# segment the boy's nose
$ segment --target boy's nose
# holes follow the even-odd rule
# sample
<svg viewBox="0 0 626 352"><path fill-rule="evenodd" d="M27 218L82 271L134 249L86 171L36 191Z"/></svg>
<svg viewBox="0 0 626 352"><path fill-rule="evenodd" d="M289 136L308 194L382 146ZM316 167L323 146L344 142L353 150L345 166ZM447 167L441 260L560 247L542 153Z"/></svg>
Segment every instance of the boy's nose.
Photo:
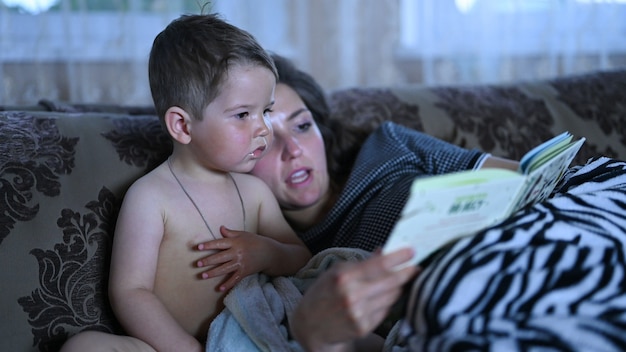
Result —
<svg viewBox="0 0 626 352"><path fill-rule="evenodd" d="M265 136L269 135L272 131L271 121L264 115L259 119L258 119L260 123L259 130L259 135L261 136Z"/></svg>

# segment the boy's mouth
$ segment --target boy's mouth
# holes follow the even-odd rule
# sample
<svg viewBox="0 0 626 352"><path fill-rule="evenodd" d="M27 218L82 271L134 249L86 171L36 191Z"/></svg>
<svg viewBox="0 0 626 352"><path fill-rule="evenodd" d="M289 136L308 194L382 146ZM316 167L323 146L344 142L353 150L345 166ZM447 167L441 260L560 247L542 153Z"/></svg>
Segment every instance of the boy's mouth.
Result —
<svg viewBox="0 0 626 352"><path fill-rule="evenodd" d="M264 145L259 147L250 153L249 154L250 156L254 158L258 158L261 157L266 149L267 145Z"/></svg>
<svg viewBox="0 0 626 352"><path fill-rule="evenodd" d="M268 147L268 143L266 138L264 137L266 136L261 136L261 137L263 140L263 145L257 148L253 151L248 154L249 155L254 158L260 158L264 153Z"/></svg>

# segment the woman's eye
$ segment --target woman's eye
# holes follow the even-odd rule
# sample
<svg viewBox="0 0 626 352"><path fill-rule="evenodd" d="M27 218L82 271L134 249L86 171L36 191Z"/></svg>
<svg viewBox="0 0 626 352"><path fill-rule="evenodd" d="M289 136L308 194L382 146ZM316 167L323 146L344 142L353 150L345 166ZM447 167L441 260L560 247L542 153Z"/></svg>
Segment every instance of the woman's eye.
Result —
<svg viewBox="0 0 626 352"><path fill-rule="evenodd" d="M264 110L263 114L266 115L268 115L274 111L271 109L267 109L265 110Z"/></svg>
<svg viewBox="0 0 626 352"><path fill-rule="evenodd" d="M309 122L305 122L307 123L302 123L297 125L297 127L298 131L303 132L304 132L308 131L311 127L312 124Z"/></svg>

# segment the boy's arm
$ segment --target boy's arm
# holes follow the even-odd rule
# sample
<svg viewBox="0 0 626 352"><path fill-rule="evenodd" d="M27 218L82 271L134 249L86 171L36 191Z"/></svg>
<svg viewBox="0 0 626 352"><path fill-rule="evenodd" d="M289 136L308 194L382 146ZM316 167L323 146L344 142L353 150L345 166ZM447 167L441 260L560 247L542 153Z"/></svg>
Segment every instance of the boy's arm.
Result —
<svg viewBox="0 0 626 352"><path fill-rule="evenodd" d="M213 267L201 274L204 279L230 274L227 280L218 287L222 291L230 289L245 276L255 273L260 272L273 276L292 275L305 265L311 257L311 253L289 225L284 218L277 202L269 187L259 179L254 178L251 183L254 187L255 202L259 204L257 228L259 235L250 232L229 230L223 227L219 230L224 238L199 244L198 249L203 251L210 250L219 250L197 262L198 267Z"/></svg>
<svg viewBox="0 0 626 352"><path fill-rule="evenodd" d="M277 201L270 189L266 187L266 194L263 198L260 209L259 216L259 227L258 232L264 236L274 240L269 249L270 255L268 258L268 267L262 272L273 276L294 274L308 262L311 257L311 253L306 246L287 222L282 213Z"/></svg>
<svg viewBox="0 0 626 352"><path fill-rule="evenodd" d="M306 246L294 243L284 243L272 238L245 231L231 230L223 226L219 229L223 238L198 244L197 248L201 251L217 250L217 252L201 259L197 263L197 267L212 267L200 274L203 279L207 279L226 275L226 280L219 285L218 290L223 292L229 290L245 277L252 274L262 272L272 276L293 275L312 257Z"/></svg>
<svg viewBox="0 0 626 352"><path fill-rule="evenodd" d="M143 185L133 185L126 194L118 219L114 237L110 270L109 293L111 304L115 314L129 335L139 338L159 351L198 351L202 350L198 341L190 335L176 322L153 292L155 280L159 250L164 231L163 216L159 201L150 198L151 192Z"/></svg>

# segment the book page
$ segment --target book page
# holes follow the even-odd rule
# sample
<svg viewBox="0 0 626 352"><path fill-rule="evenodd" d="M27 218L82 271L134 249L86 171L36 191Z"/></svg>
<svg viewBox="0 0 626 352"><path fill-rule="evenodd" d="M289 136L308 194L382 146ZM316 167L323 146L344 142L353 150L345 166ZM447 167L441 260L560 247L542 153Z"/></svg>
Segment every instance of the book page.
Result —
<svg viewBox="0 0 626 352"><path fill-rule="evenodd" d="M529 170L533 167L535 168L539 166L537 160L540 159L544 159L544 154L549 154L555 149L561 148L571 142L572 136L569 132L566 131L548 140L533 148L529 151L521 158L519 168L519 172L523 174L527 174Z"/></svg>
<svg viewBox="0 0 626 352"><path fill-rule="evenodd" d="M542 201L549 196L564 173L572 161L586 139L582 138L579 140L560 147L550 153L551 159L542 161L536 169L531 165L530 172L527 176L527 180L523 190L513 209L514 211L518 210L527 205Z"/></svg>
<svg viewBox="0 0 626 352"><path fill-rule="evenodd" d="M469 171L439 176L416 179L412 187L410 196L399 220L392 231L383 249L383 254L405 247L414 247L415 255L412 261L403 265L414 265L451 240L474 233L501 220L508 215L506 210L519 192L524 182L524 177L513 171L501 169L483 169L475 171Z"/></svg>
<svg viewBox="0 0 626 352"><path fill-rule="evenodd" d="M415 252L414 258L400 267L419 263L435 251L450 242L461 237L470 235L495 224L526 205L543 200L550 194L584 142L584 138L574 142L570 133L564 132L528 152L521 161L517 172L503 169L486 169L420 178L414 181L409 198L400 217L383 248L383 254L405 247L412 247Z"/></svg>

